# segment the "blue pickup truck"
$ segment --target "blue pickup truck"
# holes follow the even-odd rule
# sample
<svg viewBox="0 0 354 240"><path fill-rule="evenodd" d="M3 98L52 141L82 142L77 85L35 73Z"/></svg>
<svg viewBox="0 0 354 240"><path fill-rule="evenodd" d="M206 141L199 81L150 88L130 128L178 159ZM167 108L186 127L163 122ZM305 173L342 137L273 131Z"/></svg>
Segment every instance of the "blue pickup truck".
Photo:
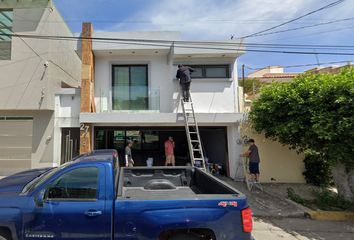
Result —
<svg viewBox="0 0 354 240"><path fill-rule="evenodd" d="M164 240L194 240L199 239L242 240L251 239L252 223L252 215L244 195L211 175L193 167L146 167L120 168L116 150L97 150L78 157L72 161L55 168L30 170L7 177L0 180L0 240L19 239L110 239L149 240L153 239Z"/></svg>

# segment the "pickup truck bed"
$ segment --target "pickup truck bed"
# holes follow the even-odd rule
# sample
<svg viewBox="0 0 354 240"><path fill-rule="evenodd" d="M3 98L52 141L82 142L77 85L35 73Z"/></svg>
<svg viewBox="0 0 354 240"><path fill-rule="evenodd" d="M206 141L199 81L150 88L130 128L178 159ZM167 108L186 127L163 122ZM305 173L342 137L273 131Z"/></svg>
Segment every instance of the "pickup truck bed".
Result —
<svg viewBox="0 0 354 240"><path fill-rule="evenodd" d="M142 200L185 199L193 199L222 198L229 197L233 198L238 197L241 193L236 192L233 188L209 174L208 174L197 168L189 167L165 167L143 168L136 167L132 168L122 168L120 174L120 179L118 187L118 197ZM242 194L241 198L245 198Z"/></svg>

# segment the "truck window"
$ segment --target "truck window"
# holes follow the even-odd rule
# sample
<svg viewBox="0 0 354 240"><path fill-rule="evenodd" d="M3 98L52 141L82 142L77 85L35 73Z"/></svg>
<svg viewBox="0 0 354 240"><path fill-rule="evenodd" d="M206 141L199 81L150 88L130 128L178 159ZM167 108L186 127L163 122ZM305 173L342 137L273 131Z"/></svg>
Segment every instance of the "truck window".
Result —
<svg viewBox="0 0 354 240"><path fill-rule="evenodd" d="M54 199L71 200L71 199L76 200L78 199L93 200L97 199L97 190L99 174L99 169L95 167L85 167L81 168L74 169L65 173L56 179L50 184L48 198L52 200Z"/></svg>

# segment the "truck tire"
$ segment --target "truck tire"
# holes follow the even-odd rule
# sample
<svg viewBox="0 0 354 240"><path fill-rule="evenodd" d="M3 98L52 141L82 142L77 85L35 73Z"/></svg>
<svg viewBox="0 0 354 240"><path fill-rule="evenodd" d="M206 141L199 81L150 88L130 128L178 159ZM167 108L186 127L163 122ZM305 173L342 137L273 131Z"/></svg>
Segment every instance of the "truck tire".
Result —
<svg viewBox="0 0 354 240"><path fill-rule="evenodd" d="M180 233L182 234L177 234L170 237L168 240L197 240L200 239L194 236L195 235L184 233Z"/></svg>
<svg viewBox="0 0 354 240"><path fill-rule="evenodd" d="M0 230L0 240L11 240L12 238L10 235L5 232L1 232Z"/></svg>

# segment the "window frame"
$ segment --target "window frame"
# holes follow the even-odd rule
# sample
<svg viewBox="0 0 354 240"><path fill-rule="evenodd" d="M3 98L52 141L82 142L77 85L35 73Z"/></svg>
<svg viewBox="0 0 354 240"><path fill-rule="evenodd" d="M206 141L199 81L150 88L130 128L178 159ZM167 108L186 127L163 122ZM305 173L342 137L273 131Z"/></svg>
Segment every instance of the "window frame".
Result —
<svg viewBox="0 0 354 240"><path fill-rule="evenodd" d="M148 68L149 68L148 64L112 64L111 71L112 69L111 75L112 73L111 84L112 90L115 86L115 68L122 67L128 67L129 69L129 87L131 87L131 68L134 67L145 67L146 69L146 83L147 91L148 93L149 81ZM132 110L131 107L131 93L129 90L129 109L127 110ZM149 97L146 102L146 107L148 110L149 106ZM112 109L113 107L113 102L114 96L112 93Z"/></svg>
<svg viewBox="0 0 354 240"><path fill-rule="evenodd" d="M194 68L202 68L202 77L194 77L192 73L191 76L191 78L194 79L227 79L231 78L230 69L230 65L228 64L207 64L203 65L201 64L197 64L195 65L188 65L189 67ZM219 77L221 76L214 77L210 77L206 76L206 69L208 68L225 68L226 70L226 77Z"/></svg>
<svg viewBox="0 0 354 240"><path fill-rule="evenodd" d="M4 26L4 28L0 28L0 33L5 34L5 35L9 33L4 32L2 29L5 29L12 32L8 34L12 34L13 32L13 24L14 18L13 20L14 9L12 8L1 8L0 11L0 15L4 16L5 18L6 19L11 22L11 27L12 28L8 28L9 26L5 25L4 23L0 23L0 25ZM6 41L10 42L10 53L9 58L5 59L0 59L0 61L7 61L12 59L12 36L8 36L4 37L0 37L0 42L2 41ZM8 19L11 18L4 13L1 12L9 12L11 11L12 13L12 20ZM8 40L6 40L6 37L10 39Z"/></svg>
<svg viewBox="0 0 354 240"><path fill-rule="evenodd" d="M76 168L70 169L67 171L66 171L52 180L45 188L45 201L52 202L96 202L99 200L100 184L100 177L101 171L99 167L95 166L87 166L83 167L81 166ZM50 188L53 182L64 175L70 173L68 172L74 171L80 169L84 169L86 168L95 168L98 170L98 174L97 185L96 194L95 198L86 198L88 199L82 198L49 198L49 194Z"/></svg>

